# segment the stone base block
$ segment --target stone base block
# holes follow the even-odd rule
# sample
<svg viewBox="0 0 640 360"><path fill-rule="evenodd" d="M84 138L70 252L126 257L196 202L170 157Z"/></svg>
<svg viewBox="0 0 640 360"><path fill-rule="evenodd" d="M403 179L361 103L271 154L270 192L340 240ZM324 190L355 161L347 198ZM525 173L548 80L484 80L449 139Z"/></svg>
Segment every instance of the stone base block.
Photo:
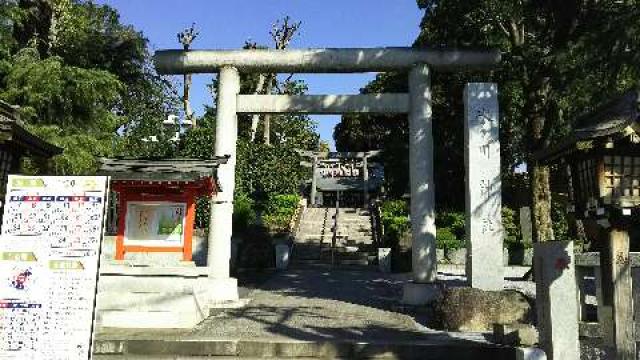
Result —
<svg viewBox="0 0 640 360"><path fill-rule="evenodd" d="M209 316L214 316L219 314L227 310L232 309L237 309L245 307L251 302L251 299L245 298L235 301L227 301L229 302L210 304L208 311Z"/></svg>
<svg viewBox="0 0 640 360"><path fill-rule="evenodd" d="M126 328L149 329L191 329L198 323L203 320L202 315L193 308L182 311L148 311L114 310L105 310L98 312L97 319L97 325L104 328Z"/></svg>
<svg viewBox="0 0 640 360"><path fill-rule="evenodd" d="M404 285L403 291L403 295L401 303L407 305L424 305L432 302L438 299L441 293L441 291L438 285L434 283L421 283L409 282Z"/></svg>
<svg viewBox="0 0 640 360"><path fill-rule="evenodd" d="M275 254L276 258L275 261L277 270L285 270L288 268L290 260L290 247L286 244L276 244L275 247Z"/></svg>
<svg viewBox="0 0 640 360"><path fill-rule="evenodd" d="M544 351L538 348L516 348L516 360L547 360L547 357Z"/></svg>
<svg viewBox="0 0 640 360"><path fill-rule="evenodd" d="M143 276L137 273L126 275L103 275L100 279L97 300L97 324L101 327L126 328L164 328L187 329L191 328L204 319L216 308L242 307L246 304L239 301L237 286L237 280L233 278L216 278L198 277L197 273L187 274L193 276ZM149 267L141 269L156 275L160 272L168 270ZM175 269L179 270L198 269L196 267ZM137 268L127 268L128 271L141 270Z"/></svg>
<svg viewBox="0 0 640 360"><path fill-rule="evenodd" d="M200 278L194 286L194 292L200 305L204 307L216 307L226 303L237 302L239 299L237 284L237 279L233 278Z"/></svg>
<svg viewBox="0 0 640 360"><path fill-rule="evenodd" d="M384 273L390 273L391 271L391 248L379 248L378 251L378 266L380 271Z"/></svg>

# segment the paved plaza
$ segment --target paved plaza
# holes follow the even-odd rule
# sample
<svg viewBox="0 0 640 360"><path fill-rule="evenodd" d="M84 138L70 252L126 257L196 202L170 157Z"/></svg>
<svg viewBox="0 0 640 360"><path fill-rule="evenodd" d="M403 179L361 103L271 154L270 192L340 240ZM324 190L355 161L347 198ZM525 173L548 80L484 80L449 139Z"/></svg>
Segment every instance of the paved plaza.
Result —
<svg viewBox="0 0 640 360"><path fill-rule="evenodd" d="M494 345L487 341L487 335L478 333L454 333L431 330L422 325L420 319L394 310L402 293L402 285L411 274L383 274L368 267L348 267L337 269L317 265L274 273L265 280L265 274L240 281L248 285L240 293L250 301L247 306L237 309L228 309L212 315L192 330L137 330L105 329L99 330L97 350L109 353L118 346L118 341L128 340L128 346L141 354L169 355L174 352L204 355L219 355L243 353L250 355L272 355L278 351L308 356L308 352L298 353L302 350L282 350L291 344L316 346L311 355L323 356L364 350L370 356L385 358L413 358L406 353L420 352L426 346L435 358L449 351L459 351L462 355L485 351L493 356L512 356L511 350ZM461 268L446 268L439 276L449 284L454 286L462 283ZM215 343L219 346L215 349L203 350L193 344ZM179 350L179 344L190 348ZM221 352L220 345L226 349Z"/></svg>

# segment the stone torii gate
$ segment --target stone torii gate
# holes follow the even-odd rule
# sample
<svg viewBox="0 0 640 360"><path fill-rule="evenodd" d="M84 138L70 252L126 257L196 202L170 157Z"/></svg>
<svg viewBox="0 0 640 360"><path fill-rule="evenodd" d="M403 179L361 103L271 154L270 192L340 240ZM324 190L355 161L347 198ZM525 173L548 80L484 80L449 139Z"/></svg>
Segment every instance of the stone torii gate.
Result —
<svg viewBox="0 0 640 360"><path fill-rule="evenodd" d="M157 71L162 74L218 73L217 114L215 156L230 155L229 161L217 169L221 190L212 200L208 254L208 276L215 290L211 292L213 302L232 301L238 298L236 281L229 276L229 267L236 160L237 113L293 113L338 114L363 112L374 113L408 113L410 142L410 164L413 283L405 288L405 298L423 298L433 293L431 285L436 281L436 242L433 160L431 70L452 71L463 69L485 69L500 62L499 51L475 51L398 48L357 48L351 49L307 49L285 50L260 49L238 50L164 50L156 52L154 58ZM240 95L240 72L277 73L341 73L403 71L409 70L409 94L319 95Z"/></svg>

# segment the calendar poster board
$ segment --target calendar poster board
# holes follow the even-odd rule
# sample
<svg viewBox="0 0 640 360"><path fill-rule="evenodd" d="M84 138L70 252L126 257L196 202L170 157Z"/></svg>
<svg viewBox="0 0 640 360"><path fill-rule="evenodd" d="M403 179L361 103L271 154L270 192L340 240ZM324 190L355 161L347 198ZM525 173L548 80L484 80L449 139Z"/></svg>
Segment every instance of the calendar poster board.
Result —
<svg viewBox="0 0 640 360"><path fill-rule="evenodd" d="M55 360L90 359L100 245L102 238L108 177L69 177L17 176L11 175L8 179L0 241L0 359L46 359Z"/></svg>

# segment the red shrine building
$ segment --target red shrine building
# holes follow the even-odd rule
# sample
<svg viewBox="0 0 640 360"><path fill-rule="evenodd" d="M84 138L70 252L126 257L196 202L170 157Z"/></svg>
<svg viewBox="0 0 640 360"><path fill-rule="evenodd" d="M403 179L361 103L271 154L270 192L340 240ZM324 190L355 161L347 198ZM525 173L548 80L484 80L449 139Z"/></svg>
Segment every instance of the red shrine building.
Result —
<svg viewBox="0 0 640 360"><path fill-rule="evenodd" d="M226 162L227 156L210 160L177 159L161 160L119 159L100 159L100 175L111 176L111 188L117 195L116 218L117 228L114 260L127 260L127 254L138 253L182 253L182 261L192 261L193 235L196 212L196 200L200 197L210 197L220 190L216 178L216 170L219 165Z"/></svg>

